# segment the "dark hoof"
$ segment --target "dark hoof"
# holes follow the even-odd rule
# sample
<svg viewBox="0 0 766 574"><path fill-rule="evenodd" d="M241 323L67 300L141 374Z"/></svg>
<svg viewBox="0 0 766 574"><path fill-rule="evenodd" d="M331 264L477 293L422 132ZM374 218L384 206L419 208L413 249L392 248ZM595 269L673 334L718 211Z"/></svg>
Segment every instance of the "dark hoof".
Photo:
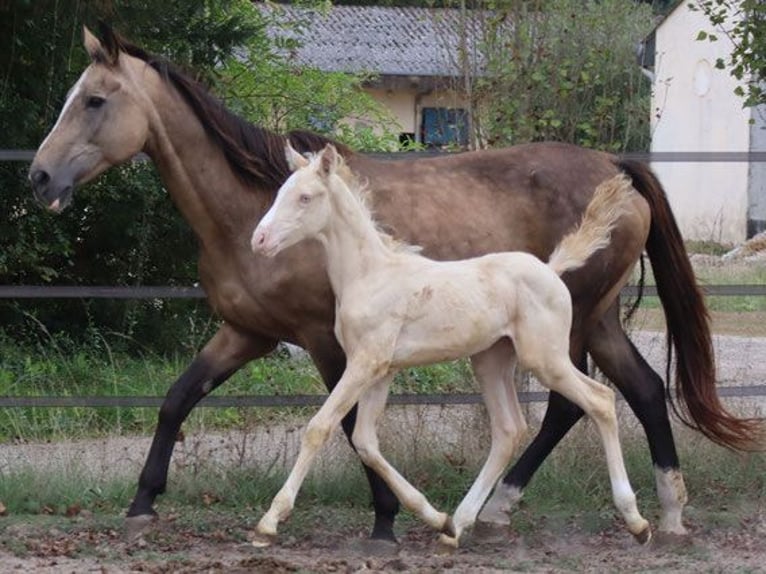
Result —
<svg viewBox="0 0 766 574"><path fill-rule="evenodd" d="M652 531L650 526L646 526L643 530L636 534L633 535L639 543L639 544L644 545L648 544L652 538Z"/></svg>
<svg viewBox="0 0 766 574"><path fill-rule="evenodd" d="M157 514L143 514L145 515L130 516L125 519L125 538L127 542L134 542L144 533L148 530L152 524L158 520Z"/></svg>
<svg viewBox="0 0 766 574"><path fill-rule="evenodd" d="M398 543L394 540L375 538L362 538L353 540L348 546L351 551L366 556L397 556L400 549Z"/></svg>
<svg viewBox="0 0 766 574"><path fill-rule="evenodd" d="M263 534L258 532L254 532L250 538L252 546L258 548L265 548L271 546L275 544L277 540L277 536L273 535Z"/></svg>

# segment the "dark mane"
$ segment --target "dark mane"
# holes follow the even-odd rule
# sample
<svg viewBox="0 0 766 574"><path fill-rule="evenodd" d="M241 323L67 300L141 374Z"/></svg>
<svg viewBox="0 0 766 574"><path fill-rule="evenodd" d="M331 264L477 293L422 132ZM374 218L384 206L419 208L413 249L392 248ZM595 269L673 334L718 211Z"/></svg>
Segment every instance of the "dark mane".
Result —
<svg viewBox="0 0 766 574"><path fill-rule="evenodd" d="M190 106L210 137L221 149L229 163L239 178L248 185L264 185L277 189L290 174L284 151L287 137L293 146L299 152L319 151L328 143L333 143L343 155L352 154L350 148L319 134L302 130L297 130L281 135L246 121L227 109L222 102L211 94L206 87L182 72L175 65L163 58L150 54L110 30L106 33L112 36L104 40L120 51L144 61L175 87Z"/></svg>

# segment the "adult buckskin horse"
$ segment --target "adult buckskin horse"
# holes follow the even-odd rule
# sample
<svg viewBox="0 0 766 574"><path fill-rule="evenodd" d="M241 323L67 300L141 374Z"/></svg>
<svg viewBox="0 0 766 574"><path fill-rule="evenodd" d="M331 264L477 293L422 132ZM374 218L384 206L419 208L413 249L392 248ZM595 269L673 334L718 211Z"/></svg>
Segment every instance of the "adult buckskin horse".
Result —
<svg viewBox="0 0 766 574"><path fill-rule="evenodd" d="M85 29L83 41L92 61L69 92L59 118L37 152L29 176L36 198L51 211L61 211L70 203L75 187L143 151L153 160L170 195L199 238L199 275L210 304L224 322L168 392L161 408L155 435L127 517L129 531L140 530L156 515L152 503L164 491L176 433L194 405L245 364L270 352L280 340L298 344L308 351L328 388L333 388L343 372L346 360L333 334L334 305L319 246L287 250L274 259L253 256L248 245L253 225L267 210L290 171L283 154L285 137L245 122L172 65L127 42L105 27L100 40ZM509 148L411 160L381 161L340 148L351 168L370 183L376 215L395 236L420 247L434 259L460 259L498 251L527 251L545 260L562 237L579 220L597 185L623 171L639 191L633 209L613 232L611 245L595 255L583 268L563 276L574 300L571 355L583 367L586 351L627 400L644 427L651 452L662 509L658 530L683 534L682 511L687 497L670 426L664 384L631 343L620 325L618 295L644 249L648 252L667 319L669 342L676 354L677 397L685 421L716 442L736 449L751 448L761 421L736 419L721 407L714 385L714 360L706 309L661 185L645 165L563 143L537 143ZM509 511L536 469L583 412L553 392L539 433L493 494L493 507ZM393 523L400 506L388 487L367 467L375 513L372 539L394 540ZM306 132L288 134L299 151L320 150L329 140ZM356 416L353 410L342 422L350 437ZM509 518L500 511L486 519L507 524Z"/></svg>

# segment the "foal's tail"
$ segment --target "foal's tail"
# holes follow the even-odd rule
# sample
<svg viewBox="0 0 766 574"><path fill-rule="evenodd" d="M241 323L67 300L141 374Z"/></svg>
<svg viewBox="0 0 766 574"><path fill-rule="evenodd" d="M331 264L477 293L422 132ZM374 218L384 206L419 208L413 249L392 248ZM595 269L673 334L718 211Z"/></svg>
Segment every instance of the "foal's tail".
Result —
<svg viewBox="0 0 766 574"><path fill-rule="evenodd" d="M618 218L629 209L629 204L634 192L631 180L623 174L619 174L601 184L597 187L578 227L564 237L549 258L548 266L559 275L583 266L591 255L609 244L612 230Z"/></svg>
<svg viewBox="0 0 766 574"><path fill-rule="evenodd" d="M683 240L662 187L656 177L646 165L636 161L624 160L617 163L618 167L632 179L633 186L647 201L651 210L651 223L646 249L653 268L658 293L665 313L667 330L667 354L666 377L667 393L674 411L687 426L698 430L711 440L725 447L740 450L763 450L766 435L763 420L752 418L740 419L728 412L721 403L716 391L714 353L707 310L684 246ZM670 376L673 348L676 354L676 397L680 410L673 401L670 389Z"/></svg>

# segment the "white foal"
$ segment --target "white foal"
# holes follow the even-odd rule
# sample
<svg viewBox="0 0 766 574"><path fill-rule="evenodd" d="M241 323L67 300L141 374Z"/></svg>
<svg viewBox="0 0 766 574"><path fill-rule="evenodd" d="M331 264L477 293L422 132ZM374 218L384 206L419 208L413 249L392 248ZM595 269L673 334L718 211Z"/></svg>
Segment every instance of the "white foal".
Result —
<svg viewBox="0 0 766 574"><path fill-rule="evenodd" d="M344 415L358 402L358 415L352 440L362 460L383 478L404 506L442 533L441 541L456 547L462 532L471 525L508 463L527 426L512 382L516 361L536 375L540 382L580 406L594 420L603 441L615 504L626 521L628 530L642 543L651 537L649 523L641 516L623 463L612 390L579 372L568 357L572 309L570 294L558 275L581 266L590 255L607 244L612 226L626 208L633 192L628 179L620 175L599 186L579 228L563 239L546 264L526 252L499 253L462 261L440 262L428 259L377 230L357 182L333 146L328 146L309 161L288 146L286 155L294 171L279 191L275 202L254 231L251 244L254 252L270 257L306 238L316 238L325 246L329 278L336 297L335 333L348 358L344 375L305 430L300 452L288 479L257 526L255 546L268 545L276 535L278 524L289 515L300 487L315 456ZM385 406L389 385L396 371L406 367L433 363L469 356L482 391L491 424L491 444L488 459L452 518L436 509L383 458L378 445L376 423Z"/></svg>

